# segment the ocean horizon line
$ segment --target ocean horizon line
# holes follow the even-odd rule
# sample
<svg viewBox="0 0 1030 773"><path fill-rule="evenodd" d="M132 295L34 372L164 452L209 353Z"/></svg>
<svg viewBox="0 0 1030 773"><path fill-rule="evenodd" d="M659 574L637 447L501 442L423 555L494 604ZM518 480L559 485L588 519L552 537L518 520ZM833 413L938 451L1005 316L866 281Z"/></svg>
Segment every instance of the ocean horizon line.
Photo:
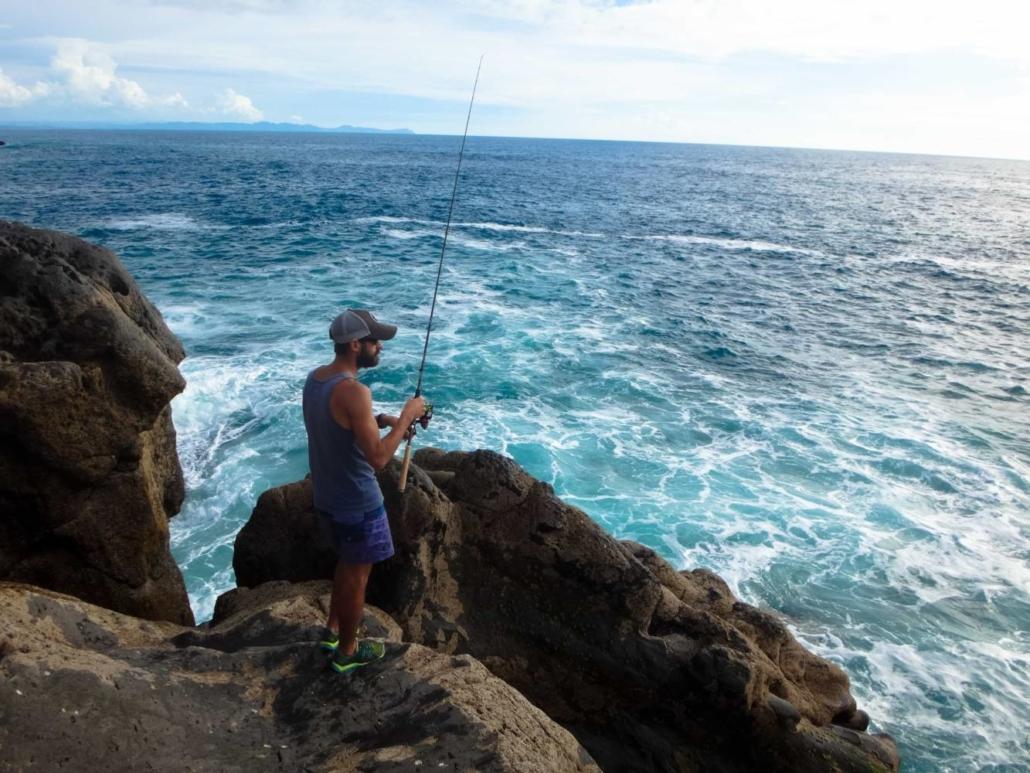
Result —
<svg viewBox="0 0 1030 773"><path fill-rule="evenodd" d="M362 127L344 124L332 128L314 124L264 121L256 122L116 122L94 121L41 121L0 121L0 130L8 129L15 130L40 129L78 131L140 131L269 134L365 134L430 137L461 137L460 133L421 132L406 128L386 129L375 127ZM837 153L853 153L890 156L914 156L918 157L1030 163L1030 158L1023 158L923 151L766 144L745 144L741 143L585 137L563 137L469 133L470 138L635 144L658 145L675 145Z"/></svg>

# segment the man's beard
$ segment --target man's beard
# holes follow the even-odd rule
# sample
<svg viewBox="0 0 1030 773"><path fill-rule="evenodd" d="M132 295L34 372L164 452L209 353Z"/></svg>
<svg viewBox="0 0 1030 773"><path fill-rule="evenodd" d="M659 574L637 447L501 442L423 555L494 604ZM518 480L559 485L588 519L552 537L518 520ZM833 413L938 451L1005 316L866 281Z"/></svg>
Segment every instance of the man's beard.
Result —
<svg viewBox="0 0 1030 773"><path fill-rule="evenodd" d="M356 362L358 368L368 368L376 366L378 364L379 358L378 353L366 354L364 350L360 350L358 354Z"/></svg>

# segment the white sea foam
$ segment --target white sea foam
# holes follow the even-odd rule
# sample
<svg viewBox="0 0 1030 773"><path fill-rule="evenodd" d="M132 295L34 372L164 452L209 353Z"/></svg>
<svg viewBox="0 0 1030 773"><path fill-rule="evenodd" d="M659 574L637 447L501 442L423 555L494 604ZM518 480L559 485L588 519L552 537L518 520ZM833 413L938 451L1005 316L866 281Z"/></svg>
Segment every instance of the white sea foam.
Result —
<svg viewBox="0 0 1030 773"><path fill-rule="evenodd" d="M998 260L986 255L972 256L957 258L936 254L913 251L892 255L886 255L883 259L895 263L907 263L919 265L929 263L943 269L965 274L992 277L1001 277L1015 282L1024 283L1030 282L1030 261L1016 259L1010 260Z"/></svg>
<svg viewBox="0 0 1030 773"><path fill-rule="evenodd" d="M587 232L576 230L553 229L536 225L512 224L490 222L452 222L451 229L481 230L497 232L507 232L537 234L548 234L562 236L592 238L604 238L606 234L598 232ZM375 223L390 224L413 224L439 227L441 236L446 223L442 221L438 221L416 218L392 216L370 216L357 218L352 222L367 224Z"/></svg>
<svg viewBox="0 0 1030 773"><path fill-rule="evenodd" d="M500 242L473 238L460 235L452 235L450 238L457 244L467 248L484 251L501 252L506 252L516 250L524 250L528 247L525 242L520 240Z"/></svg>
<svg viewBox="0 0 1030 773"><path fill-rule="evenodd" d="M746 250L764 252L795 253L812 256L823 255L819 251L758 240L735 239L694 235L674 235L646 235L641 237L626 235L622 238L635 239L641 239L649 241L663 241L686 245L693 244L709 245L732 250Z"/></svg>
<svg viewBox="0 0 1030 773"><path fill-rule="evenodd" d="M453 227L502 232L535 233L557 233L546 228L538 226L531 226L512 224L506 224L487 222L460 222L453 224Z"/></svg>
<svg viewBox="0 0 1030 773"><path fill-rule="evenodd" d="M1011 713L1010 706L1022 704L1030 686L1030 664L1025 645L1009 639L998 642L960 641L947 650L888 640L884 632L860 630L848 632L867 643L858 648L847 645L842 637L826 630L815 631L804 627L793 630L802 642L853 672L861 671L861 679L852 679L852 688L859 702L873 717L872 731L888 731L900 740L902 749L932 743L935 747L948 738L947 763L939 763L933 768L947 773L958 773L969 770L1008 769L1028 751L1023 717ZM994 721L985 724L975 705L979 703Z"/></svg>
<svg viewBox="0 0 1030 773"><path fill-rule="evenodd" d="M204 227L193 218L185 214L172 212L167 212L120 218L112 218L105 223L106 227L115 230L131 230L146 229L176 231L191 231L200 230Z"/></svg>
<svg viewBox="0 0 1030 773"><path fill-rule="evenodd" d="M411 223L427 225L439 225L443 226L445 224L429 220L406 217L388 216L367 216L367 217L354 218L353 222L365 224L378 223Z"/></svg>
<svg viewBox="0 0 1030 773"><path fill-rule="evenodd" d="M204 318L204 309L200 304L195 303L178 304L162 304L162 314L168 327L179 336L190 336L196 331Z"/></svg>
<svg viewBox="0 0 1030 773"><path fill-rule="evenodd" d="M462 222L454 224L454 227L503 232L533 233L575 237L596 238L604 238L605 234L597 232L586 232L575 230L552 229L541 226L496 223L490 222Z"/></svg>
<svg viewBox="0 0 1030 773"><path fill-rule="evenodd" d="M493 241L478 239L463 235L452 230L448 238L450 243L470 249L492 252L504 252L525 249L527 245L521 241ZM431 238L442 239L443 234L432 230L409 230L385 228L382 231L383 235L396 239L405 240Z"/></svg>
<svg viewBox="0 0 1030 773"><path fill-rule="evenodd" d="M383 234L388 237L402 240L419 239L419 238L434 237L442 238L442 234L435 231L417 230L405 230L399 229L387 228L382 230Z"/></svg>

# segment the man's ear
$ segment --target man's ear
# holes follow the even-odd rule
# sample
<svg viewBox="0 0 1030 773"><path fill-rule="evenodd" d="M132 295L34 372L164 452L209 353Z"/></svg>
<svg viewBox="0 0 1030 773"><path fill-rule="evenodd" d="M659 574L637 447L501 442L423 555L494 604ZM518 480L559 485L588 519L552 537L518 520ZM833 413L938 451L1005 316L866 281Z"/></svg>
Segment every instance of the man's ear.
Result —
<svg viewBox="0 0 1030 773"><path fill-rule="evenodd" d="M355 339L351 341L350 340L349 345L351 351L355 352L359 352L361 349L361 343L359 339Z"/></svg>

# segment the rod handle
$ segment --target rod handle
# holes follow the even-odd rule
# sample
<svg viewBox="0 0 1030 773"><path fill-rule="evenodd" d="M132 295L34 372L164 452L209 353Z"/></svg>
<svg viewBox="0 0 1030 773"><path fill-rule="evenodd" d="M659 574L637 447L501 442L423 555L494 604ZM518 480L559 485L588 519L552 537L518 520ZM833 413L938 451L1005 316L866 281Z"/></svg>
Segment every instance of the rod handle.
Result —
<svg viewBox="0 0 1030 773"><path fill-rule="evenodd" d="M406 444L398 487L401 492L405 491L411 457L412 443L412 438L409 437Z"/></svg>

